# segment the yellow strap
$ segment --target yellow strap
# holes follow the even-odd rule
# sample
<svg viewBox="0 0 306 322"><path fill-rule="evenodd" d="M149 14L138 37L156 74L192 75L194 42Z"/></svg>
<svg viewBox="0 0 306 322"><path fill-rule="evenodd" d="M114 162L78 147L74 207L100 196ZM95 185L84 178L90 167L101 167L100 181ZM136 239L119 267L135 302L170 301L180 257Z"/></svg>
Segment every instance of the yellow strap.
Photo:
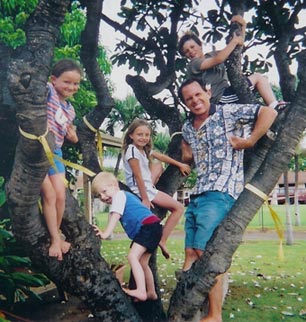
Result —
<svg viewBox="0 0 306 322"><path fill-rule="evenodd" d="M258 196L265 201L269 200L268 199L268 196L260 190L254 186L248 183L248 184L245 185L245 188L252 192L256 195Z"/></svg>
<svg viewBox="0 0 306 322"><path fill-rule="evenodd" d="M34 135L23 131L19 126L19 130L22 135L26 138L32 140L38 140L42 145L49 161L51 165L55 170L57 172L59 171L58 170L54 161L54 158L71 167L79 170L85 173L90 176L94 176L96 174L95 173L85 167L82 166L63 159L53 154L46 139L46 136L48 132L48 128L46 131L43 135L39 136Z"/></svg>
<svg viewBox="0 0 306 322"><path fill-rule="evenodd" d="M174 136L182 134L182 132L175 132L171 135L170 140L171 141L172 140Z"/></svg>
<svg viewBox="0 0 306 322"><path fill-rule="evenodd" d="M34 135L26 132L24 131L19 127L19 130L22 135L26 138L32 140L38 140L42 145L48 160L51 165L56 173L58 173L59 172L57 167L54 161L54 155L50 148L50 147L46 139L46 135L48 134L48 128L46 131L43 135L39 136ZM65 185L65 187L68 187L68 182L65 177L64 179L63 177L63 181Z"/></svg>
<svg viewBox="0 0 306 322"><path fill-rule="evenodd" d="M84 122L87 126L92 132L96 133L98 130L93 127L88 121L86 118L86 116L84 116L83 119Z"/></svg>
<svg viewBox="0 0 306 322"><path fill-rule="evenodd" d="M38 205L40 213L43 214L43 210L42 203L41 199L38 200Z"/></svg>
<svg viewBox="0 0 306 322"><path fill-rule="evenodd" d="M19 130L22 135L26 138L32 140L38 140L42 145L49 162L56 172L58 172L58 170L54 161L53 154L46 139L46 137L48 133L48 128L46 131L43 135L39 136L34 135L26 132L21 129L21 127L19 127Z"/></svg>
<svg viewBox="0 0 306 322"><path fill-rule="evenodd" d="M279 217L268 202L267 200L265 203L268 207L270 211L270 213L274 222L277 234L278 234L280 240L279 253L279 257L282 261L284 258L283 245L282 247L284 236L284 228L282 223Z"/></svg>
<svg viewBox="0 0 306 322"><path fill-rule="evenodd" d="M98 131L97 134L97 143L98 157L100 165L101 170L103 170L103 150L102 137L100 131Z"/></svg>
<svg viewBox="0 0 306 322"><path fill-rule="evenodd" d="M284 258L283 246L284 232L284 228L282 223L278 215L268 202L268 195L267 195L260 190L254 186L249 183L245 185L245 188L252 192L259 197L265 201L263 202L267 205L274 223L276 231L280 240L279 251L279 257L282 261Z"/></svg>
<svg viewBox="0 0 306 322"><path fill-rule="evenodd" d="M70 167L81 171L91 177L96 175L96 173L83 166L72 162L67 160L65 160L56 155L53 155L55 159L59 160L60 161L67 166L71 166Z"/></svg>
<svg viewBox="0 0 306 322"><path fill-rule="evenodd" d="M84 122L89 129L93 132L97 134L97 146L98 158L101 170L103 169L103 151L102 138L101 134L99 130L94 128L88 121L86 118L86 116L84 116L83 119Z"/></svg>

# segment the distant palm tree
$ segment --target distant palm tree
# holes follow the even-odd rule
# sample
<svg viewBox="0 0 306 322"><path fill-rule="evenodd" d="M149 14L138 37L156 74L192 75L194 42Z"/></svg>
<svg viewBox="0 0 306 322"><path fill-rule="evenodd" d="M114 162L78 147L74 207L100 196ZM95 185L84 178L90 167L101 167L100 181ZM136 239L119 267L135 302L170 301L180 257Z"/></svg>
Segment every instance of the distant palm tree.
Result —
<svg viewBox="0 0 306 322"><path fill-rule="evenodd" d="M119 129L124 132L131 123L136 117L140 118L149 119L149 116L133 95L129 95L123 100L115 100L115 108L109 114L107 119L108 119L105 130L112 135L114 135L115 131Z"/></svg>
<svg viewBox="0 0 306 322"><path fill-rule="evenodd" d="M162 133L155 133L157 134L153 135L153 139L154 149L157 150L162 153L167 153L167 151L170 141L170 137L168 134Z"/></svg>

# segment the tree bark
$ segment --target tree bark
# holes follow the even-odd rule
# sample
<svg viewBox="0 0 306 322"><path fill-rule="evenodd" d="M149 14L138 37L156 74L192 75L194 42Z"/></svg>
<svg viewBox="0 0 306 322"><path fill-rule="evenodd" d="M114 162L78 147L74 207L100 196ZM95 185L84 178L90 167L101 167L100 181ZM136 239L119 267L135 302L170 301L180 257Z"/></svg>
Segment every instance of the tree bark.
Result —
<svg viewBox="0 0 306 322"><path fill-rule="evenodd" d="M100 321L142 321L122 289L115 276L100 254L100 244L91 227L80 212L77 202L67 190L66 207L61 228L65 236L72 246L62 262L48 256L48 249L50 244L49 235L43 217L40 213L38 205L41 184L50 166L43 149L39 141L26 138L20 134L16 149L14 163L10 178L6 186L7 198L14 234L28 251L34 265L47 275L56 285L60 285L64 290L76 295L88 306ZM13 99L6 98L17 112L18 125L26 132L38 136L46 134L46 84L49 74L49 69L59 28L63 20L70 1L41 1L28 23L27 29L28 43L20 52L18 57L10 60L10 67L7 71L6 77ZM78 128L79 138L84 149L94 141L94 134L89 131L83 135L85 126L81 124ZM53 137L47 133L46 138L52 150L54 144ZM100 122L107 113L101 113L97 108L95 117L100 116ZM5 105L1 103L1 112L3 112Z"/></svg>

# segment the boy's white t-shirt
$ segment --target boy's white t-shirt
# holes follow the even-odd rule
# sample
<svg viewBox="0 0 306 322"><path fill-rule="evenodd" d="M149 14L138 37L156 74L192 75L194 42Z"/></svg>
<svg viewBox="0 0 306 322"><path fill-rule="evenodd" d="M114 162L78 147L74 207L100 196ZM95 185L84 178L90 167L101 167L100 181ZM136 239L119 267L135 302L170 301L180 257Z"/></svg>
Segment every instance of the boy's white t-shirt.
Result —
<svg viewBox="0 0 306 322"><path fill-rule="evenodd" d="M126 204L126 200L127 198L124 192L120 190L120 191L117 192L113 197L112 203L109 210L110 213L115 212L121 215L121 216L123 215Z"/></svg>

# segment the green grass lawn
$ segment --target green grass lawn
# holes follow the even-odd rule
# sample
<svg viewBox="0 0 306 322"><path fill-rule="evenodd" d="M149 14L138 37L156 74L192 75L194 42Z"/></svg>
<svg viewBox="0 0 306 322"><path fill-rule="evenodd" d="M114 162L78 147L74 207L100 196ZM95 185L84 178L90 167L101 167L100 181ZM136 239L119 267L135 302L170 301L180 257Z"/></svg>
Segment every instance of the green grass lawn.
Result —
<svg viewBox="0 0 306 322"><path fill-rule="evenodd" d="M223 322L235 321L239 322L278 321L302 321L302 318L306 319L306 241L296 241L293 246L284 246L285 258L282 262L278 257L278 241L248 241L241 244L234 255L232 264L229 273L230 282L229 291L224 304L223 313ZM159 283L163 302L166 309L168 305L170 297L176 284L175 271L182 267L184 257L183 246L183 238L170 238L168 245L171 255L171 260L165 260L161 253L157 253ZM113 263L127 263L124 279L127 283L129 275L129 268L126 257L129 247L129 240L118 240L104 241L101 250L102 254L107 261Z"/></svg>
<svg viewBox="0 0 306 322"><path fill-rule="evenodd" d="M224 305L224 322L233 320L238 322L247 321L301 321L302 318L306 319L306 255L305 250L306 244L306 240L296 242L292 246L284 246L285 258L282 262L278 259L277 248L278 241L264 241L246 242L241 245L233 256L233 261L230 270L230 289Z"/></svg>
<svg viewBox="0 0 306 322"><path fill-rule="evenodd" d="M278 240L264 241L244 241L239 247L233 257L232 264L229 271L230 285L223 309L223 322L256 322L260 321L265 322L289 321L296 322L306 320L306 231L304 240L295 241L291 246L284 245L285 258L282 262L278 256ZM171 254L171 260L165 260L159 250L157 255L159 282L164 307L167 308L170 297L176 284L175 270L182 268L184 257L184 238L172 236L167 243ZM103 242L101 250L103 257L110 263L127 263L124 278L128 282L129 269L126 257L129 249L130 242L127 237ZM274 229L274 223L265 205L255 216L247 229L253 230L258 229ZM294 227L294 208L291 207L293 230L306 230L306 205L300 205L302 227ZM285 206L272 206L283 222L285 225ZM97 218L97 224L103 228L107 222L107 214L100 214ZM183 232L183 219L177 229ZM115 232L122 233L122 228L118 225Z"/></svg>

